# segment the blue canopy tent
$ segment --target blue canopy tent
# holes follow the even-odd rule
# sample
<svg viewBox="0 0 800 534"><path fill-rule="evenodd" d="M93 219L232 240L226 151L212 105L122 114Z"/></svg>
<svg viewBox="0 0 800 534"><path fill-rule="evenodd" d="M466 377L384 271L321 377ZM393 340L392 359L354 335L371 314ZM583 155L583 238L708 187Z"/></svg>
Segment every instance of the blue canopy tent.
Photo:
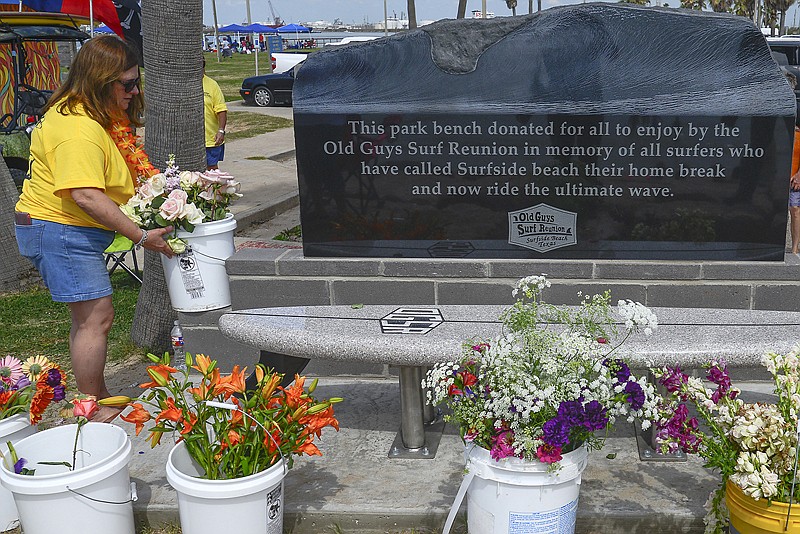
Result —
<svg viewBox="0 0 800 534"><path fill-rule="evenodd" d="M104 24L101 25L94 29L94 33L99 34L112 34L115 32L114 31Z"/></svg>
<svg viewBox="0 0 800 534"><path fill-rule="evenodd" d="M242 26L237 24L229 24L231 25L223 26L217 29L218 33L252 33L246 26Z"/></svg>
<svg viewBox="0 0 800 534"><path fill-rule="evenodd" d="M265 25L254 23L243 27L245 31L252 33L261 33L259 34L268 33L277 33L278 31L277 29Z"/></svg>
<svg viewBox="0 0 800 534"><path fill-rule="evenodd" d="M280 33L310 33L311 29L307 27L301 25L295 24L289 24L281 27L276 30Z"/></svg>

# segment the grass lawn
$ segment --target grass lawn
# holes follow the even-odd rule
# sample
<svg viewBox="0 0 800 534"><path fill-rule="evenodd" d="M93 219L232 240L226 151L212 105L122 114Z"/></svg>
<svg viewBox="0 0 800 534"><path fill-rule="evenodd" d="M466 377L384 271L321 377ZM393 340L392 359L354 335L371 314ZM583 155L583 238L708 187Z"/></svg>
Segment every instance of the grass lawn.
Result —
<svg viewBox="0 0 800 534"><path fill-rule="evenodd" d="M66 369L71 369L68 344L71 321L67 304L53 302L48 291L43 288L36 288L17 293L0 294L0 324L4 325L0 332L0 356L10 354L22 359L41 354L59 363ZM109 337L109 362L119 362L134 358L144 357L147 352L136 347L130 339L130 333L140 286L124 272L116 272L111 276L114 289L113 298L116 315Z"/></svg>
<svg viewBox="0 0 800 534"><path fill-rule="evenodd" d="M247 112L235 112L229 111L227 115L228 119L226 138L226 142L247 138L284 128L291 127L294 121L280 117Z"/></svg>

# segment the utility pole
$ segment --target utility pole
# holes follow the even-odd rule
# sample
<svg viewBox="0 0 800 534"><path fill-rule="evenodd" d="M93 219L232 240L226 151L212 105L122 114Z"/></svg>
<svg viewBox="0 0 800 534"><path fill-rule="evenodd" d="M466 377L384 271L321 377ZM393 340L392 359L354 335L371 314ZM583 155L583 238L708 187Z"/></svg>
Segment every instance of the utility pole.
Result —
<svg viewBox="0 0 800 534"><path fill-rule="evenodd" d="M217 15L216 4L215 0L212 0L212 7L214 27L214 35L215 45L218 64L221 60L220 55L220 48L221 48L218 35L218 22Z"/></svg>
<svg viewBox="0 0 800 534"><path fill-rule="evenodd" d="M384 0L384 30L385 36L388 36L388 15L387 4L387 0Z"/></svg>
<svg viewBox="0 0 800 534"><path fill-rule="evenodd" d="M487 0L482 0L482 18L485 19L486 19L487 7Z"/></svg>

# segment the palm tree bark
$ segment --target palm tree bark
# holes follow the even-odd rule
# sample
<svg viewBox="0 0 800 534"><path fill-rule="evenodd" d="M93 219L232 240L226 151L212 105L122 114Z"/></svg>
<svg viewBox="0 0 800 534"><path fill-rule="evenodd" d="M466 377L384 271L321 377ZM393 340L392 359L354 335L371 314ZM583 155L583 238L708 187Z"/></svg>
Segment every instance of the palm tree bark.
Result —
<svg viewBox="0 0 800 534"><path fill-rule="evenodd" d="M169 154L175 154L178 166L185 170L205 170L202 76L202 52L197 43L202 41L203 0L148 0L142 4L142 19L144 48L146 121L145 148L154 165L163 169ZM169 348L169 334L176 314L171 306L159 254L147 251L145 257L143 286L138 299L131 333L133 341L139 346L160 352Z"/></svg>
<svg viewBox="0 0 800 534"><path fill-rule="evenodd" d="M415 6L415 0L407 0L408 20L408 30L417 29L416 11Z"/></svg>
<svg viewBox="0 0 800 534"><path fill-rule="evenodd" d="M459 0L457 15L457 19L461 19L465 18L467 0Z"/></svg>
<svg viewBox="0 0 800 534"><path fill-rule="evenodd" d="M19 254L14 227L14 207L19 197L17 189L4 160L0 157L0 292L22 289L34 281L38 280L38 275L30 262Z"/></svg>

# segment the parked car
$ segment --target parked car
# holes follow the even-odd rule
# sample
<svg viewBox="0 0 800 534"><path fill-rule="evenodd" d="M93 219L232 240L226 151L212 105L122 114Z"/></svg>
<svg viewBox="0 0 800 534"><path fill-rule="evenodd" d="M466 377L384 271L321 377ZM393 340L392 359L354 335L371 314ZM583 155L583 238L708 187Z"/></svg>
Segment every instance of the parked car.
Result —
<svg viewBox="0 0 800 534"><path fill-rule="evenodd" d="M292 101L292 91L296 72L301 68L302 62L285 72L268 74L250 77L243 80L240 94L246 104L264 107L269 107L281 102L291 105Z"/></svg>
<svg viewBox="0 0 800 534"><path fill-rule="evenodd" d="M766 39L776 63L783 69L792 74L797 78L798 82L795 92L798 108L798 112L800 112L800 38L796 35L791 37L769 38Z"/></svg>

